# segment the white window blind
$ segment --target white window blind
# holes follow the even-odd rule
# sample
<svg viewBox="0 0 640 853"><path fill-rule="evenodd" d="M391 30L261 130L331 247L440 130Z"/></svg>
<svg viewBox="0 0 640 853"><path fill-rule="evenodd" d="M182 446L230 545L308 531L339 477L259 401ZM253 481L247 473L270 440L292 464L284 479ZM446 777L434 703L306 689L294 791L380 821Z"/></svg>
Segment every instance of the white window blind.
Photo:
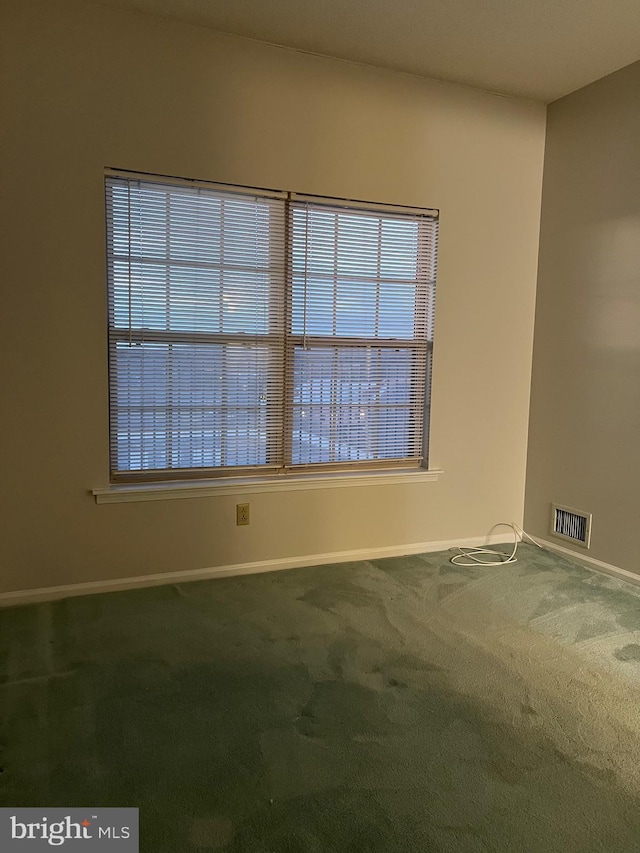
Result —
<svg viewBox="0 0 640 853"><path fill-rule="evenodd" d="M425 458L437 245L437 217L430 211L408 211L232 187L110 174L106 180L108 285L109 295L110 444L112 479L160 479L312 469L417 465Z"/></svg>
<svg viewBox="0 0 640 853"><path fill-rule="evenodd" d="M286 411L287 433L292 435L292 466L362 462L415 462L422 459L434 292L436 219L373 209L351 209L335 204L293 199L290 206L291 234L291 330L288 352L293 374L293 397Z"/></svg>

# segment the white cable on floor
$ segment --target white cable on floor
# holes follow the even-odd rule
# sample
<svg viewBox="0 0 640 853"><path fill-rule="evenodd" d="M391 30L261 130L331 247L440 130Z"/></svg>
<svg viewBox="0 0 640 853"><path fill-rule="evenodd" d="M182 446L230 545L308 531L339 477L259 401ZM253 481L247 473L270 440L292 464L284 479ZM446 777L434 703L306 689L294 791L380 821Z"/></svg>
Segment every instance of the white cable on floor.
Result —
<svg viewBox="0 0 640 853"><path fill-rule="evenodd" d="M449 562L459 566L473 567L477 565L489 566L499 566L517 562L516 552L521 537L525 537L538 547L542 549L541 545L514 522L501 522L494 526L508 526L512 528L515 539L512 553L509 555L496 550L481 548L458 548L459 554L453 556ZM482 553L494 557L501 558L497 560L491 560L479 557ZM466 558L470 562L463 562Z"/></svg>

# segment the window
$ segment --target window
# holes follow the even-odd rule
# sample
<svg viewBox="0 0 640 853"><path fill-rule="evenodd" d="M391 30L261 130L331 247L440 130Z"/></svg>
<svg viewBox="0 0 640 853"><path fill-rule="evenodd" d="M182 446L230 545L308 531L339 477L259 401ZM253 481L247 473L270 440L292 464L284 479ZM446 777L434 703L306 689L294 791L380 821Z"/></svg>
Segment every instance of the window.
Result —
<svg viewBox="0 0 640 853"><path fill-rule="evenodd" d="M145 480L371 467L418 467L426 458L438 216L433 212L186 181L108 173L106 184L108 283L109 301L110 441L112 480Z"/></svg>

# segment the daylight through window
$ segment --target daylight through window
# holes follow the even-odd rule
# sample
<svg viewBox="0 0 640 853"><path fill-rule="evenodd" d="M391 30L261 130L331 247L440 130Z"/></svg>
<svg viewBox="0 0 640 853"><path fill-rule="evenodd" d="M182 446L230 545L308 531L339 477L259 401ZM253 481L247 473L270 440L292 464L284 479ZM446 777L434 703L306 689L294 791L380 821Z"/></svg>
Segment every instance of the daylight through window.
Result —
<svg viewBox="0 0 640 853"><path fill-rule="evenodd" d="M111 468L113 480L141 480L374 467L419 467L426 459L438 224L435 212L161 178L152 179L110 173L106 180L108 274Z"/></svg>

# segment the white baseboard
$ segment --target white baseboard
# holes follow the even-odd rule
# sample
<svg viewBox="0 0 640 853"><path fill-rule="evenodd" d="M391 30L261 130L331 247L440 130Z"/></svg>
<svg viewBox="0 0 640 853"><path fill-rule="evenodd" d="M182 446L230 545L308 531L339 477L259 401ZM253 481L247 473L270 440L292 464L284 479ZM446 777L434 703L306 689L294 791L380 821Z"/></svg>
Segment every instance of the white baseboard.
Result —
<svg viewBox="0 0 640 853"><path fill-rule="evenodd" d="M575 562L588 568L596 570L633 584L640 585L640 575L629 571L608 563L593 558L559 545L554 542L536 537L536 541L543 547L548 550L570 559Z"/></svg>
<svg viewBox="0 0 640 853"><path fill-rule="evenodd" d="M120 591L130 589L195 581L335 563L360 561L443 551L458 547L479 547L490 544L498 544L505 541L505 533L457 540L446 540L327 553L276 559L214 567L87 582L41 588L22 590L0 593L0 607L23 605L83 595Z"/></svg>

